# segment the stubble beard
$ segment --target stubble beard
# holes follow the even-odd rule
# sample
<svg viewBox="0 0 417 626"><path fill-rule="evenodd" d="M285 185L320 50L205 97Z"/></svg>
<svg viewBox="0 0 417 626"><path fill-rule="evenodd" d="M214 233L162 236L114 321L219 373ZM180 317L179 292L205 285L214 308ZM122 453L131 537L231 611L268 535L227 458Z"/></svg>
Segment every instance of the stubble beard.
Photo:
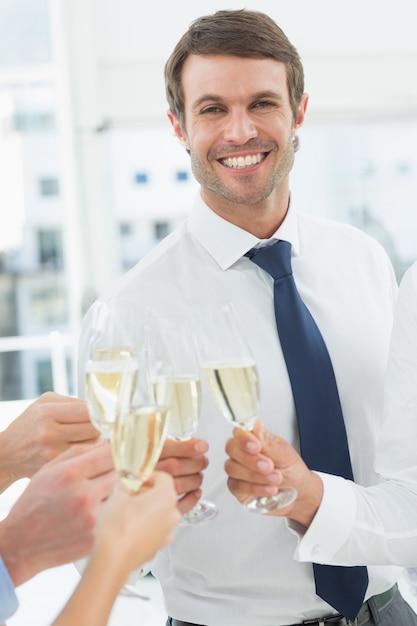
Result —
<svg viewBox="0 0 417 626"><path fill-rule="evenodd" d="M255 184L253 174L244 175L240 174L239 179L240 184L232 188L226 184L216 172L202 161L193 151L190 152L191 160L191 166L194 176L202 188L232 204L237 204L249 206L255 205L261 203L269 197L277 187L279 187L287 177L293 166L295 154L292 138L289 138L266 182L261 184Z"/></svg>

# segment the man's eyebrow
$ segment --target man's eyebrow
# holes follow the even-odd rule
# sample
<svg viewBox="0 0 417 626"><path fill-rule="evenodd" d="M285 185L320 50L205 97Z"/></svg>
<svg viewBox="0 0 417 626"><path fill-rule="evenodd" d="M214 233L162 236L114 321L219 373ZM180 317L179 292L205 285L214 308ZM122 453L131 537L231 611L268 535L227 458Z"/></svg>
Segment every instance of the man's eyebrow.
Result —
<svg viewBox="0 0 417 626"><path fill-rule="evenodd" d="M215 94L206 93L208 94L204 94L197 99L192 105L192 110L194 110L198 108L203 104L207 102L222 102L223 100L224 99L220 96Z"/></svg>
<svg viewBox="0 0 417 626"><path fill-rule="evenodd" d="M253 100L257 100L268 99L268 98L277 100L282 101L283 101L284 97L280 92L278 92L270 90L266 90L257 93L253 95Z"/></svg>
<svg viewBox="0 0 417 626"><path fill-rule="evenodd" d="M222 103L224 99L223 97L217 94L211 93L206 93L199 97L191 106L191 110L194 111L206 103ZM276 92L271 90L266 90L258 92L251 95L250 98L251 101L256 101L266 99L273 99L281 102L284 100L284 96L280 92Z"/></svg>

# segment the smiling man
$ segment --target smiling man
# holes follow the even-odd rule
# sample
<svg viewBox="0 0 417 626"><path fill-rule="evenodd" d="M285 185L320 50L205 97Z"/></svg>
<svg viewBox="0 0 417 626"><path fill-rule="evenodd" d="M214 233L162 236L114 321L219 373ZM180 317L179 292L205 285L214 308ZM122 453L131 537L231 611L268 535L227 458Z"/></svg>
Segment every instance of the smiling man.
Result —
<svg viewBox="0 0 417 626"><path fill-rule="evenodd" d="M202 189L201 197L214 212L238 226L262 238L270 237L282 222L288 208L289 192L288 176L294 161L294 142L297 130L303 123L308 97L302 93L296 110L292 110L288 91L285 65L272 59L242 58L230 55L191 54L183 65L182 86L184 93L184 118L182 124L170 110L169 117L176 133L190 153L193 172Z"/></svg>
<svg viewBox="0 0 417 626"><path fill-rule="evenodd" d="M206 525L178 528L172 545L158 554L151 569L161 583L169 616L167 624L219 626L282 626L300 624L380 624L384 626L416 625L416 616L399 594L395 583L401 570L394 566L329 569L319 582L314 564L329 561L354 528L356 491L375 483L374 457L382 410L383 385L397 285L388 256L378 243L350 226L298 214L296 195L290 191L290 174L298 145L297 134L304 121L309 97L304 92L303 68L297 50L271 18L257 11L222 11L195 20L177 44L164 69L169 115L175 133L189 155L200 190L188 218L123 278L109 296L137 300L138 312L181 316L197 335L207 332L202 315L231 302L252 351L259 374L261 398L259 437L237 430L234 436L204 387L198 439L185 442L167 441L157 468L174 475L181 511L189 510L198 500L203 473L205 495L216 502L220 513ZM349 472L305 460L300 440L310 445L330 440L319 414L306 438L302 433L299 406L284 355L285 332L280 341L276 323L273 276L257 262L258 255L279 245L290 254L284 275L291 276L291 263L296 286L328 346L317 351L331 356L332 393L319 366L304 375L304 382L316 381L304 405L316 408L315 389L323 383L321 408L327 409L335 396L342 414L336 428ZM251 498L273 496L282 487L296 487L299 497L291 504L266 516L247 512L242 503ZM80 346L81 369L94 323L92 312L85 317ZM369 502L367 525L378 535L382 527ZM330 444L318 458L327 462L338 456L338 446ZM388 513L391 527L404 520L394 506ZM293 343L303 343L297 329ZM304 358L295 358L296 368L304 364ZM342 497L348 484L349 501ZM354 559L347 566L359 565Z"/></svg>

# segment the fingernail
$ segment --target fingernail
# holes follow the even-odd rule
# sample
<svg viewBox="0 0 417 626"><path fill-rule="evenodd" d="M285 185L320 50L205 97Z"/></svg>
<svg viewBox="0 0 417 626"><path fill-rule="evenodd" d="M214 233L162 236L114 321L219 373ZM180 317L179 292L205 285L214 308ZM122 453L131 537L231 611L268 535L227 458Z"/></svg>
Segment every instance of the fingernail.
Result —
<svg viewBox="0 0 417 626"><path fill-rule="evenodd" d="M270 496L274 496L277 492L277 488L272 486L268 487L267 485L264 489L265 493Z"/></svg>
<svg viewBox="0 0 417 626"><path fill-rule="evenodd" d="M280 475L277 473L276 472L272 472L267 476L267 480L272 483L275 484L279 483L280 481Z"/></svg>
<svg viewBox="0 0 417 626"><path fill-rule="evenodd" d="M267 461L259 461L257 464L257 468L262 472L267 472L270 467L270 463Z"/></svg>
<svg viewBox="0 0 417 626"><path fill-rule="evenodd" d="M251 453L255 453L257 451L258 447L257 443L255 442L250 441L246 443L246 450Z"/></svg>
<svg viewBox="0 0 417 626"><path fill-rule="evenodd" d="M206 442L202 441L197 441L194 446L195 451L198 452L198 453L207 451L207 446Z"/></svg>

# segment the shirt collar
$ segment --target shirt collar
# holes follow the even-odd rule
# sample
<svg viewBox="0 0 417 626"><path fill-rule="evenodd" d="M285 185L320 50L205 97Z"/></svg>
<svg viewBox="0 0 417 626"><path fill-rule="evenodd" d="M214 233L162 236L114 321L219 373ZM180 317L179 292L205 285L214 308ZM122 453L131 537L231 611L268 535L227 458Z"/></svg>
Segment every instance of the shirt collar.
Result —
<svg viewBox="0 0 417 626"><path fill-rule="evenodd" d="M291 242L293 254L299 254L299 241L296 214L291 201L286 215L282 223L272 237L267 240L260 239L248 232L220 217L205 204L199 193L195 199L189 218L189 227L191 232L224 271L229 268L252 248L266 245L280 239Z"/></svg>

